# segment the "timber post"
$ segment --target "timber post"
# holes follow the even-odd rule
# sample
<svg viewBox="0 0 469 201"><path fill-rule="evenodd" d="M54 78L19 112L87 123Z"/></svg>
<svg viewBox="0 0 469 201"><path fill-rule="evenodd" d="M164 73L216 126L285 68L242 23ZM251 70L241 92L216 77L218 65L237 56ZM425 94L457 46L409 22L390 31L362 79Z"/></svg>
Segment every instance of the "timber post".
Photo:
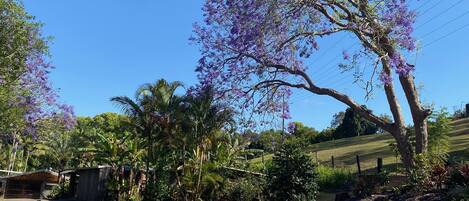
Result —
<svg viewBox="0 0 469 201"><path fill-rule="evenodd" d="M382 172L383 160L382 158L377 158L377 172L380 173Z"/></svg>
<svg viewBox="0 0 469 201"><path fill-rule="evenodd" d="M469 102L467 105L466 103L465 112L465 117L469 117Z"/></svg>
<svg viewBox="0 0 469 201"><path fill-rule="evenodd" d="M332 168L335 168L335 162L333 154L331 157Z"/></svg>
<svg viewBox="0 0 469 201"><path fill-rule="evenodd" d="M361 175L361 169L359 155L356 155L356 162L357 164L358 174Z"/></svg>

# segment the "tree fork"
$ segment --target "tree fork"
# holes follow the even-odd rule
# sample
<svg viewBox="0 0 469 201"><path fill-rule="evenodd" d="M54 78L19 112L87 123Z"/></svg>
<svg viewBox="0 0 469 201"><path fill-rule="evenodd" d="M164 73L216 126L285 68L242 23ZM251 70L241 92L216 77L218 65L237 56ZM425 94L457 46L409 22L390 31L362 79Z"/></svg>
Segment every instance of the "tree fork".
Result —
<svg viewBox="0 0 469 201"><path fill-rule="evenodd" d="M428 143L428 136L427 123L426 118L431 114L431 110L423 108L419 99L418 92L415 86L413 76L410 74L406 76L401 75L399 78L402 87L409 105L413 120L416 138L416 153L418 154L423 153L427 151Z"/></svg>

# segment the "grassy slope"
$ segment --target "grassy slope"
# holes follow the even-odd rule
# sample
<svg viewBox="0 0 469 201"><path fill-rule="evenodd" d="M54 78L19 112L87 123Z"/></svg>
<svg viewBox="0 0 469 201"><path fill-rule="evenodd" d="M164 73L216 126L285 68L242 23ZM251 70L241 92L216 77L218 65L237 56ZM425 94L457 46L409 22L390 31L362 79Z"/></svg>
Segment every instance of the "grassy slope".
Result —
<svg viewBox="0 0 469 201"><path fill-rule="evenodd" d="M396 159L388 144L395 141L390 134L378 134L377 135L361 136L326 142L315 144L307 148L307 151L314 161L316 158L316 152L320 163L325 164L331 164L331 156L334 156L336 166L348 167L356 171L356 155L360 155L361 166L362 170L370 169L376 167L376 161L378 157L383 158L384 167L385 166L395 167ZM451 156L456 160L469 160L469 119L463 119L452 122L453 130L450 135L451 149ZM262 166L262 162L261 158L256 158L250 161L256 166ZM272 154L264 156L265 161L271 160Z"/></svg>

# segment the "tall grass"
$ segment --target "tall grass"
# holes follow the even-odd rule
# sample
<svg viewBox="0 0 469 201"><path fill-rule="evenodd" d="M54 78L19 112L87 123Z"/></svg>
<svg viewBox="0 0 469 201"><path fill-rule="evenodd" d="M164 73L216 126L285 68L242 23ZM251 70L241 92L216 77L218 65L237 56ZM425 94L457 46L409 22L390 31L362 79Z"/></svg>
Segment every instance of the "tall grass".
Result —
<svg viewBox="0 0 469 201"><path fill-rule="evenodd" d="M333 168L326 166L322 165L318 165L320 166L317 166L317 171L319 175L318 179L318 183L321 191L336 191L345 188L350 185L353 184L355 179L350 169L344 168Z"/></svg>

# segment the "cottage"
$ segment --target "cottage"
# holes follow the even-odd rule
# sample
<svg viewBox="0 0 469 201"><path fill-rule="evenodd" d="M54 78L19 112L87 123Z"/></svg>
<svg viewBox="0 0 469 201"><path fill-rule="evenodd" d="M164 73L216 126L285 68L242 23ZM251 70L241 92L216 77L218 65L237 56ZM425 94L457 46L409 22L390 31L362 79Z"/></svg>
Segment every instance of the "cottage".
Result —
<svg viewBox="0 0 469 201"><path fill-rule="evenodd" d="M48 170L37 170L39 171L28 172L12 175L0 177L0 201L6 199L24 198L35 199L41 199L47 196L50 192L53 186L57 185L59 182L59 174L55 172Z"/></svg>

